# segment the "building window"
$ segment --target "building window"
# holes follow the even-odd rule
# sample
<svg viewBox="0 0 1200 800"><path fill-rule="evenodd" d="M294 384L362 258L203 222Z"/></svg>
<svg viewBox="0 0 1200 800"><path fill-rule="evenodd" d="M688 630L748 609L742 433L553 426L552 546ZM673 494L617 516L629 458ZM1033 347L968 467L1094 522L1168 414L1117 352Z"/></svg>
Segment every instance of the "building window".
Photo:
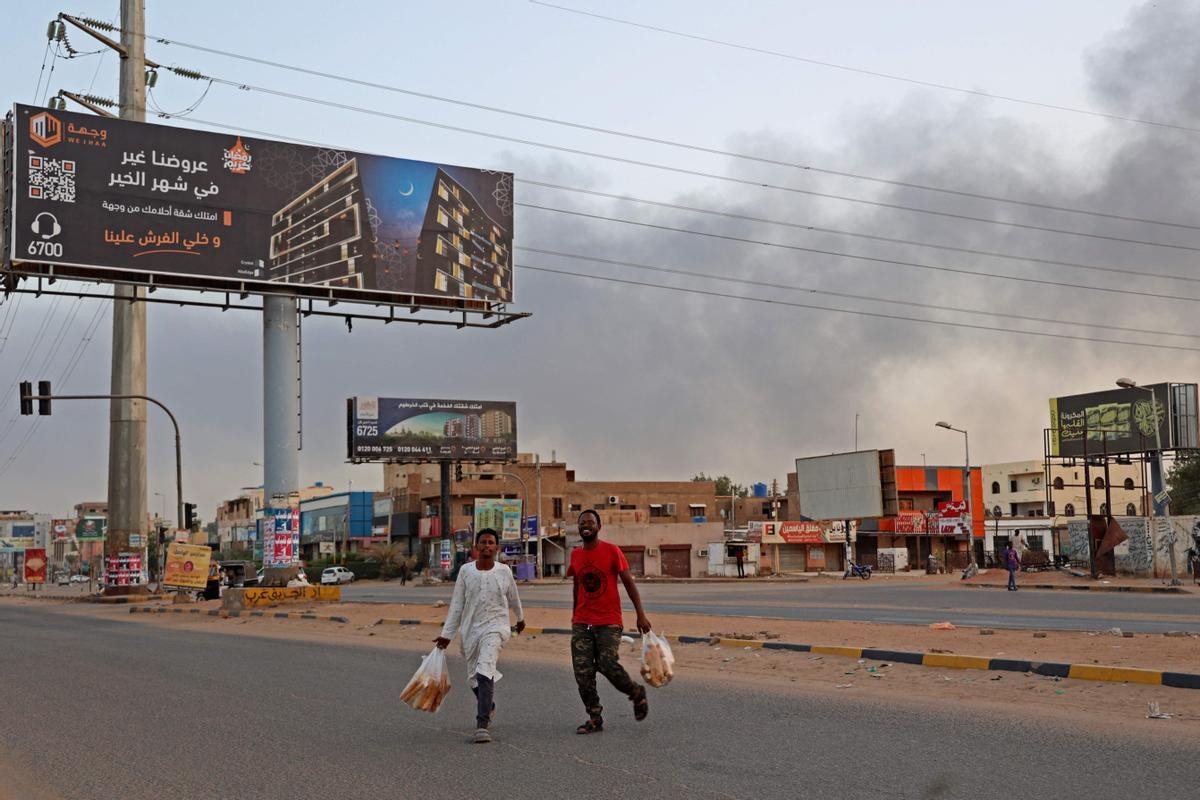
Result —
<svg viewBox="0 0 1200 800"><path fill-rule="evenodd" d="M1034 551L1044 551L1044 543L1043 536L1039 534L1035 535L1031 534L1026 537L1026 543L1029 550Z"/></svg>
<svg viewBox="0 0 1200 800"><path fill-rule="evenodd" d="M1135 487L1134 479L1128 477L1124 480L1123 485L1126 490L1133 490Z"/></svg>
<svg viewBox="0 0 1200 800"><path fill-rule="evenodd" d="M1126 507L1126 516L1137 516L1137 509L1133 503L1128 503Z"/></svg>
<svg viewBox="0 0 1200 800"><path fill-rule="evenodd" d="M991 492L994 494L1000 494L1000 486L999 482L994 481L991 485Z"/></svg>
<svg viewBox="0 0 1200 800"><path fill-rule="evenodd" d="M1104 479L1101 477L1096 477L1093 483L1095 489L1105 489L1105 484Z"/></svg>
<svg viewBox="0 0 1200 800"><path fill-rule="evenodd" d="M465 516L473 516L474 512L473 504L464 504L462 508L462 514Z"/></svg>
<svg viewBox="0 0 1200 800"><path fill-rule="evenodd" d="M582 504L574 503L570 505L570 511L573 513L581 513L583 509L582 508Z"/></svg>
<svg viewBox="0 0 1200 800"><path fill-rule="evenodd" d="M563 498L557 497L552 499L553 507L553 517L557 519L563 518Z"/></svg>
<svg viewBox="0 0 1200 800"><path fill-rule="evenodd" d="M1057 490L1062 490L1064 487L1064 482L1061 476L1055 478L1053 484L1053 488Z"/></svg>
<svg viewBox="0 0 1200 800"><path fill-rule="evenodd" d="M663 505L659 504L650 504L649 509L650 513L650 517L654 518L657 517L663 517L667 516Z"/></svg>
<svg viewBox="0 0 1200 800"><path fill-rule="evenodd" d="M1014 493L1018 491L1018 482L1015 480L1010 480L1010 492L1014 492Z"/></svg>
<svg viewBox="0 0 1200 800"><path fill-rule="evenodd" d="M902 498L904 497L898 499L898 506L899 510L913 510L914 506L912 498Z"/></svg>
<svg viewBox="0 0 1200 800"><path fill-rule="evenodd" d="M1010 516L1015 517L1019 515L1018 506L1016 503L1010 503Z"/></svg>
<svg viewBox="0 0 1200 800"><path fill-rule="evenodd" d="M1073 504L1069 503L1064 506L1064 515L1072 518L1075 514L1075 510Z"/></svg>

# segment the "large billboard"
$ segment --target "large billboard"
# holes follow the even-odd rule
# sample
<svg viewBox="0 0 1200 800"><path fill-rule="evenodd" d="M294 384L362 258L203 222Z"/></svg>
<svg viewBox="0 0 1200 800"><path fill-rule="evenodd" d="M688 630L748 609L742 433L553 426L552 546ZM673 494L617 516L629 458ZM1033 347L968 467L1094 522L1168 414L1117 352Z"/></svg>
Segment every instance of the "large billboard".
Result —
<svg viewBox="0 0 1200 800"><path fill-rule="evenodd" d="M897 502L893 450L866 450L860 451L797 459L796 464L800 514L809 519L822 521L876 518L895 514Z"/></svg>
<svg viewBox="0 0 1200 800"><path fill-rule="evenodd" d="M348 400L348 459L354 462L371 461L512 461L517 455L515 402L365 397L355 397Z"/></svg>
<svg viewBox="0 0 1200 800"><path fill-rule="evenodd" d="M289 294L368 302L415 303L420 295L466 301L471 305L512 302L513 175L503 173L220 133L193 130L17 105L13 117L12 207L9 257L19 272L44 272L37 264L54 265L53 275L110 281L153 275L155 285Z"/></svg>
<svg viewBox="0 0 1200 800"><path fill-rule="evenodd" d="M1132 453L1156 450L1156 431L1164 449L1195 448L1197 444L1196 384L1176 384L1160 383L1141 388L1122 388L1050 399L1050 455L1066 457L1089 455Z"/></svg>

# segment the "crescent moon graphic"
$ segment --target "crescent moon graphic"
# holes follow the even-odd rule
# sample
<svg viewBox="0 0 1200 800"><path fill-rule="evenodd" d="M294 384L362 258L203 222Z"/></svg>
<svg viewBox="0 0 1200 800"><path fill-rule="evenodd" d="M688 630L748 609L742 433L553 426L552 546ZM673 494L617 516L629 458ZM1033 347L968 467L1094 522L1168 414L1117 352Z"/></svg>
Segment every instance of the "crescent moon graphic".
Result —
<svg viewBox="0 0 1200 800"><path fill-rule="evenodd" d="M402 190L398 193L402 196L410 196L415 192L415 187L413 183L409 181L409 188L406 192Z"/></svg>

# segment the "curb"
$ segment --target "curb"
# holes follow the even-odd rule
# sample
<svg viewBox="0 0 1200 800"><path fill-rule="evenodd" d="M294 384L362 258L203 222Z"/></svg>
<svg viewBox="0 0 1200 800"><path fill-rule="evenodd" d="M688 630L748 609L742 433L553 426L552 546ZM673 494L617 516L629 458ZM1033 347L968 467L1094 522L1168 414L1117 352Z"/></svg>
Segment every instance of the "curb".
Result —
<svg viewBox="0 0 1200 800"><path fill-rule="evenodd" d="M320 615L302 612L231 611L216 609L207 610L196 608L161 607L146 607L136 606L129 609L130 613L164 613L191 614L225 618L254 617L284 619L320 620L349 624L349 618L342 616Z"/></svg>
<svg viewBox="0 0 1200 800"><path fill-rule="evenodd" d="M746 640L672 634L667 634L662 637L683 644L716 644L730 647L810 653L908 664L934 668L1028 673L1049 677L1108 682L1123 682L1191 689L1200 689L1200 674L1089 664L1075 664L936 653L911 652L859 647L803 644L774 641ZM374 624L413 625L441 625L434 621L383 618ZM571 629L525 627L524 634L571 635ZM627 637L640 638L639 632L626 632Z"/></svg>
<svg viewBox="0 0 1200 800"><path fill-rule="evenodd" d="M1065 585L1055 584L1032 584L1024 583L1020 588L1043 590L1086 591L1126 593L1177 594L1194 594L1190 590L1180 587L1158 586L1114 586L1069 584ZM965 583L963 587L996 589L1007 588L1004 584Z"/></svg>

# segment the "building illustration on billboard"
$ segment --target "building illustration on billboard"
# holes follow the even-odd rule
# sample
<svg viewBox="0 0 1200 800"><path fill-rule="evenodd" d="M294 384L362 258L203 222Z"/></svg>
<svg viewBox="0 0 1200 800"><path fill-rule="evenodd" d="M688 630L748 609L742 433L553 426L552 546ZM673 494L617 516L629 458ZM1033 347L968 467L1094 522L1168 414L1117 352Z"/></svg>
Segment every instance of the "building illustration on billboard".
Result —
<svg viewBox="0 0 1200 800"><path fill-rule="evenodd" d="M516 458L516 410L513 402L408 399L367 397L356 397L348 400L348 456L351 461L426 461L455 460L478 461L509 461Z"/></svg>
<svg viewBox="0 0 1200 800"><path fill-rule="evenodd" d="M132 273L154 276L154 284L184 288L276 292L282 287L299 296L413 304L419 296L472 302L472 309L513 302L513 178L512 174L255 138L234 133L209 132L16 105L11 120L10 250L4 255L18 274L50 274L104 281L130 279Z"/></svg>

